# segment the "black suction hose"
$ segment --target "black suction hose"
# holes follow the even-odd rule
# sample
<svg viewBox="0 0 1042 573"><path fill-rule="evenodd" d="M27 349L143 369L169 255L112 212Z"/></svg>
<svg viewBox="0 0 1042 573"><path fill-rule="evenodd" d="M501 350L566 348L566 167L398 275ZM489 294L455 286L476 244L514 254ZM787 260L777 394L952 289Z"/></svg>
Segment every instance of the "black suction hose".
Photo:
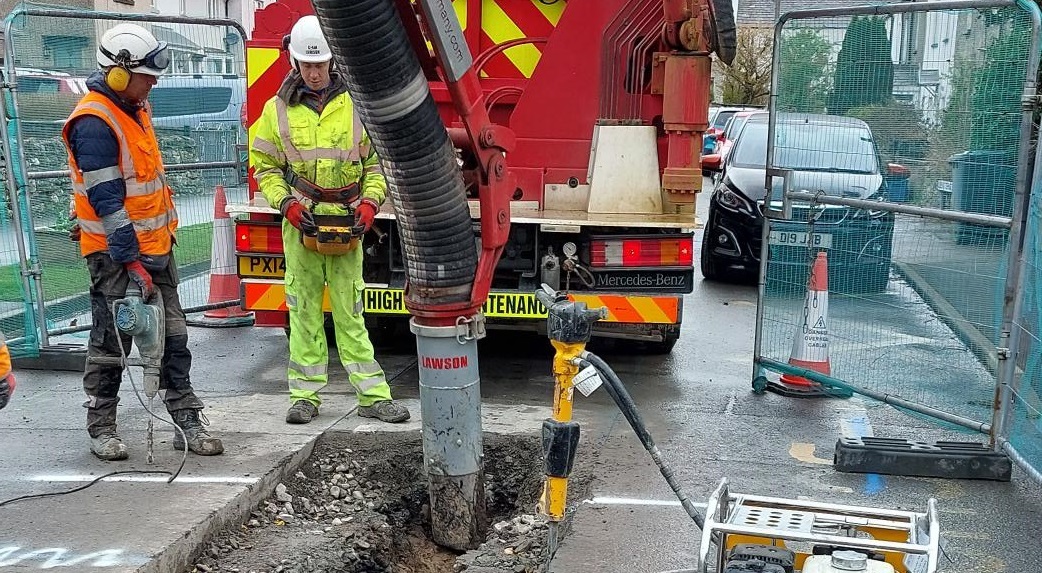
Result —
<svg viewBox="0 0 1042 573"><path fill-rule="evenodd" d="M666 481L680 501L683 508L701 530L704 526L704 519L687 496L682 490L676 479L673 471L664 460L651 435L647 429L632 398L618 376L604 360L590 352L583 352L580 359L581 367L592 365L602 375L605 380L604 388L619 408L640 440L655 462Z"/></svg>
<svg viewBox="0 0 1042 573"><path fill-rule="evenodd" d="M453 147L405 29L392 0L313 0L315 12L360 117L380 158L396 214L406 270L410 285L407 297L410 301L427 305L459 303L469 301L477 260L477 247L464 184Z"/></svg>

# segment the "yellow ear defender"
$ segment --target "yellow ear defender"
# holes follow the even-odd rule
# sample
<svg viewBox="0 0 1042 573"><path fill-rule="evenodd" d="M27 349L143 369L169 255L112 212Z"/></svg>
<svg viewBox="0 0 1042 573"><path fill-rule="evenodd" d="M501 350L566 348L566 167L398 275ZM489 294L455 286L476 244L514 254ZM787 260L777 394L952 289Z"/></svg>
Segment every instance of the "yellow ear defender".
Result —
<svg viewBox="0 0 1042 573"><path fill-rule="evenodd" d="M131 78L131 73L126 64L131 58L129 51L125 49L121 49L119 53L113 58L117 65L110 67L107 71L105 77L106 84L115 91L120 92L125 90L129 85Z"/></svg>

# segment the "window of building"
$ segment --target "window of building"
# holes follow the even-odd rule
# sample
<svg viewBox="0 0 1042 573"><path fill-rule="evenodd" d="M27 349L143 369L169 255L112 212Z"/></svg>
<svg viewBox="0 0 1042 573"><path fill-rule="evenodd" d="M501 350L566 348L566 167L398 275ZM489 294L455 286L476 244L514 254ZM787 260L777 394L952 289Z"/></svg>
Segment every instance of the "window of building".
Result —
<svg viewBox="0 0 1042 573"><path fill-rule="evenodd" d="M183 74L188 73L190 64L188 54L181 52L175 52L173 56L173 71Z"/></svg>
<svg viewBox="0 0 1042 573"><path fill-rule="evenodd" d="M50 54L52 69L61 70L76 70L86 67L90 67L85 61L85 52L88 42L87 38L80 36L43 36L44 49Z"/></svg>
<svg viewBox="0 0 1042 573"><path fill-rule="evenodd" d="M149 100L152 106L152 115L157 118L184 115L219 113L225 111L230 104L233 89L224 87L176 87L156 86L150 93Z"/></svg>

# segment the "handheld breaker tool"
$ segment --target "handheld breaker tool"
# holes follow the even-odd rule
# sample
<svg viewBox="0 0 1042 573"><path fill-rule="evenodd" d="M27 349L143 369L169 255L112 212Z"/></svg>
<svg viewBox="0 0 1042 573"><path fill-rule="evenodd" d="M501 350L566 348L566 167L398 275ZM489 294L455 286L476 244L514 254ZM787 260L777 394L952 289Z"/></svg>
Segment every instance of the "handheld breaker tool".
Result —
<svg viewBox="0 0 1042 573"><path fill-rule="evenodd" d="M607 308L589 309L584 302L572 302L564 292L556 292L544 283L535 296L548 310L547 332L555 351L553 366L555 381L555 392L552 418L543 421L542 438L546 478L538 510L549 518L549 553L551 560L557 550L560 523L565 515L568 478L572 468L580 434L579 424L571 419L574 391L577 387L585 396L597 388L599 378L588 378L576 365L591 337L593 323L607 317Z"/></svg>
<svg viewBox="0 0 1042 573"><path fill-rule="evenodd" d="M131 282L124 297L113 302L112 311L115 321L115 326L118 332L131 337L139 352L139 358L128 358L120 337L121 358L92 357L88 360L94 363L127 367L136 366L143 368L143 385L148 401L149 418L147 432L147 462L154 465L154 425L153 404L160 387L160 375L165 343L165 323L162 294L157 289L151 302L144 301L140 290L135 283Z"/></svg>

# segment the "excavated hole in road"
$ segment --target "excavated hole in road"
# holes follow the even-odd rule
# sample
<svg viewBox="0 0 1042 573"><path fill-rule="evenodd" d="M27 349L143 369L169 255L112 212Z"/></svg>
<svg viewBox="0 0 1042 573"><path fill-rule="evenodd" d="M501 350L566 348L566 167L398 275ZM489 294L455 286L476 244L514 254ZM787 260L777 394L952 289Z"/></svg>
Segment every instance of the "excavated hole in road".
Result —
<svg viewBox="0 0 1042 573"><path fill-rule="evenodd" d="M266 500L254 509L247 523L220 533L205 545L190 572L283 573L437 573L466 571L474 573L515 573L545 571L548 560L546 521L535 512L543 478L541 441L538 436L484 434L486 493L490 525L485 543L478 549L461 553L440 547L431 540L427 486L422 466L422 445L419 433L388 433L327 433L317 444L311 457ZM569 497L574 502L586 496L590 481L576 471L570 481Z"/></svg>

